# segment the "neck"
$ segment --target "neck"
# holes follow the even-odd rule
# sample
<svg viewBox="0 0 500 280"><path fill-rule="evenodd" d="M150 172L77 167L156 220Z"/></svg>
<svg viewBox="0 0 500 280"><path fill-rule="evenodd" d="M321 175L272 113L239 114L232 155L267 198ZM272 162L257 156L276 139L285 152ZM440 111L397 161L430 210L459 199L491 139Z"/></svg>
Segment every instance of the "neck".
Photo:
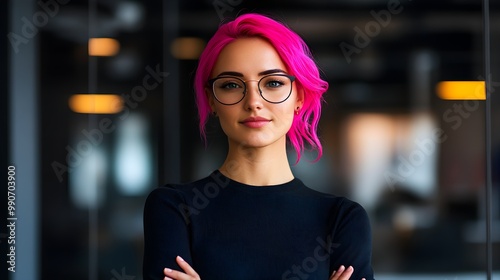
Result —
<svg viewBox="0 0 500 280"><path fill-rule="evenodd" d="M225 161L219 170L222 174L231 179L244 184L259 186L273 185L282 184L291 181L294 177L290 168L288 161L285 142L272 145L265 147L246 147L229 143L229 150Z"/></svg>

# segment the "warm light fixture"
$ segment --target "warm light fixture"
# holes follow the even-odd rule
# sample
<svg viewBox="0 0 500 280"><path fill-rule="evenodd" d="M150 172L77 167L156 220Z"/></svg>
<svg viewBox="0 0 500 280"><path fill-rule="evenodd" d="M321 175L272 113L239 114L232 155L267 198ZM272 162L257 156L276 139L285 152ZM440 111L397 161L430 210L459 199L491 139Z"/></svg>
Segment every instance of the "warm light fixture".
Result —
<svg viewBox="0 0 500 280"><path fill-rule="evenodd" d="M443 81L437 84L436 89L438 95L441 99L450 100L485 100L486 96L485 91L485 81Z"/></svg>
<svg viewBox="0 0 500 280"><path fill-rule="evenodd" d="M181 37L174 40L171 45L171 52L174 57L178 59L198 59L205 46L205 41L199 38L193 37Z"/></svg>
<svg viewBox="0 0 500 280"><path fill-rule="evenodd" d="M123 109L124 105L123 99L119 95L113 94L74 94L69 100L69 106L71 110L78 113L97 114L114 114L119 112Z"/></svg>
<svg viewBox="0 0 500 280"><path fill-rule="evenodd" d="M109 38L90 38L88 42L88 47L89 55L92 56L112 56L116 55L119 51L120 50L120 46L119 42L115 39Z"/></svg>

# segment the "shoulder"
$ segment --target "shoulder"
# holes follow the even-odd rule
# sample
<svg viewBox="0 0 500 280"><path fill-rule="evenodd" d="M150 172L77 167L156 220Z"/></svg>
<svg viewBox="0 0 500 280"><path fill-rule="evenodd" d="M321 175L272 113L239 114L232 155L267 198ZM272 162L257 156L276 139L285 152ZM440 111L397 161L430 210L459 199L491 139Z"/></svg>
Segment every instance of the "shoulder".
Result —
<svg viewBox="0 0 500 280"><path fill-rule="evenodd" d="M212 181L209 176L199 180L187 183L175 184L167 184L158 187L152 190L149 194L146 199L146 206L154 204L175 203L181 203L185 201L187 197L191 196L194 193L196 193L196 189L199 189L208 184Z"/></svg>
<svg viewBox="0 0 500 280"><path fill-rule="evenodd" d="M340 210L343 215L345 217L343 218L356 220L361 222L364 224L368 223L368 215L365 209L358 203L349 199L345 198L343 198L342 205L341 203Z"/></svg>
<svg viewBox="0 0 500 280"><path fill-rule="evenodd" d="M343 197L341 201L338 205L336 209L335 213L337 220L336 226L340 229L349 229L350 232L363 232L370 235L371 229L368 213L367 213L363 206L358 203L347 198Z"/></svg>
<svg viewBox="0 0 500 280"><path fill-rule="evenodd" d="M368 223L368 216L366 211L363 206L356 202L346 197L342 196L338 196L333 194L325 193L312 189L304 185L301 192L304 197L309 197L313 199L318 203L324 205L328 207L330 212L337 220L341 220L350 221L350 220L359 221L364 224Z"/></svg>
<svg viewBox="0 0 500 280"><path fill-rule="evenodd" d="M338 218L347 218L358 217L361 219L367 219L367 213L363 207L358 203L346 197L342 196L338 196L334 194L321 192L317 190L311 188L302 183L301 182L300 195L304 198L311 199L316 203L320 204L329 208L331 213L335 215Z"/></svg>

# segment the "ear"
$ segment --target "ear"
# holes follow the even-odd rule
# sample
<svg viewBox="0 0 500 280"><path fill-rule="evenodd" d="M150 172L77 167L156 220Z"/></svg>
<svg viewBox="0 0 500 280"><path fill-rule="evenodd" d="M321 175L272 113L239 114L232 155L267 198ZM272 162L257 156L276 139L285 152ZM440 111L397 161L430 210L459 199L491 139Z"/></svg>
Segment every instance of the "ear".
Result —
<svg viewBox="0 0 500 280"><path fill-rule="evenodd" d="M297 95L296 99L295 108L300 107L298 108L302 108L302 107L304 103L304 93L303 89L298 89L297 91Z"/></svg>

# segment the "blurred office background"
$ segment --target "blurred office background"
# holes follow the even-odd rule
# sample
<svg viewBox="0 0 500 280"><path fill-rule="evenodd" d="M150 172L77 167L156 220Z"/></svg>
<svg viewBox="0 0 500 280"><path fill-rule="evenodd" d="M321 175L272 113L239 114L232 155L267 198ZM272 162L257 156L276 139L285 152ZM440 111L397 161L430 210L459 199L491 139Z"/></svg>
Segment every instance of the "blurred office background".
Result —
<svg viewBox="0 0 500 280"><path fill-rule="evenodd" d="M493 191L490 197L493 204L492 244L494 279L500 279L500 135L500 97L500 4L491 2L491 73L484 73L483 14L481 0L364 0L254 1L238 0L158 1L110 0L11 0L2 4L0 20L3 34L1 74L2 164L6 175L9 164L15 166L17 183L16 272L0 271L1 279L142 279L142 210L146 196L155 187L171 182L185 182L206 176L223 161L225 140L216 122L209 122L206 148L199 135L192 83L199 53L222 20L247 12L261 12L283 21L306 40L329 85L319 131L326 153L318 163L308 163L315 154L308 154L294 167L295 174L314 189L347 196L363 205L370 215L373 229L373 265L378 279L486 279L487 264L486 253L485 100L448 100L441 81L480 81L491 75ZM2 261L5 265L8 231L3 225L1 231Z"/></svg>

